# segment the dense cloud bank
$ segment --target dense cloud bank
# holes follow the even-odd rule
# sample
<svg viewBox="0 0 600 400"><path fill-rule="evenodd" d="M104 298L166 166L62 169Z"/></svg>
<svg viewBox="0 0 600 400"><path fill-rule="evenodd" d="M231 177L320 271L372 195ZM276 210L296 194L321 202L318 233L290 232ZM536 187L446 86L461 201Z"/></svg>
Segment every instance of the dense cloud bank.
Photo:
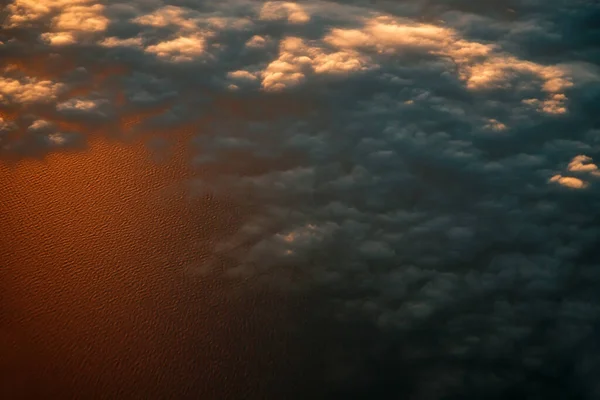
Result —
<svg viewBox="0 0 600 400"><path fill-rule="evenodd" d="M230 240L215 244L215 260L233 260L223 273L232 278L257 280L275 289L316 297L334 332L343 331L323 353L332 366L320 389L348 398L472 399L598 399L600 297L599 198L600 121L596 115L600 92L600 32L592 23L600 14L600 5L594 1L413 1L263 2L235 0L219 2L173 1L104 2L15 0L8 8L0 53L5 60L0 81L0 156L12 160L85 143L86 136L140 134L151 127L169 132L193 124L191 166L207 173L190 183L195 193L233 196L258 206L252 218ZM200 276L218 264L195 265Z"/></svg>

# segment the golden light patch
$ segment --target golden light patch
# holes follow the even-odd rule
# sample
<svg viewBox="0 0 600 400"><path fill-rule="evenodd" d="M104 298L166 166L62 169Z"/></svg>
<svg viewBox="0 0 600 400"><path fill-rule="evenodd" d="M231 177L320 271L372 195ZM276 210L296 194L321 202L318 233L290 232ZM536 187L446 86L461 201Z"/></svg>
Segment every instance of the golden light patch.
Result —
<svg viewBox="0 0 600 400"><path fill-rule="evenodd" d="M267 1L262 7L259 13L259 19L268 21L277 20L285 20L292 24L301 24L310 21L310 16L302 5L294 2L278 1Z"/></svg>
<svg viewBox="0 0 600 400"><path fill-rule="evenodd" d="M566 112L566 98L563 91L573 85L564 70L556 66L546 66L523 60L500 52L494 45L475 42L462 38L457 31L444 27L384 16L366 19L363 27L358 29L334 28L323 38L324 42L336 48L348 51L356 51L359 55L363 49L375 49L380 53L396 54L405 49L414 49L453 60L460 78L469 90L481 90L497 88L510 89L513 77L517 75L534 75L541 81L541 88L548 96L543 99L532 99L524 101L534 106L540 111L551 114L561 114ZM374 65L374 61L365 56L360 62L364 66ZM348 71L356 71L360 68L347 68ZM355 54L353 59L358 60Z"/></svg>
<svg viewBox="0 0 600 400"><path fill-rule="evenodd" d="M591 157L584 155L576 155L569 163L566 170L578 176L596 177L600 177L600 172L597 165L593 163L593 161ZM564 176L560 174L556 174L550 178L549 182L557 183L563 186L575 189L582 189L588 187L589 183L580 178L571 176Z"/></svg>
<svg viewBox="0 0 600 400"><path fill-rule="evenodd" d="M568 177L558 174L553 176L550 180L550 182L554 182L559 184L562 186L574 189L582 189L587 188L588 184L582 180L578 178L572 177Z"/></svg>
<svg viewBox="0 0 600 400"><path fill-rule="evenodd" d="M159 58L167 61L176 62L188 62L202 55L205 51L205 39L201 36L194 35L190 36L181 36L174 39L164 41L157 44L146 47L144 51L155 55Z"/></svg>
<svg viewBox="0 0 600 400"><path fill-rule="evenodd" d="M598 170L598 167L592 162L592 158L584 155L576 155L568 165L568 170L570 171L589 172Z"/></svg>

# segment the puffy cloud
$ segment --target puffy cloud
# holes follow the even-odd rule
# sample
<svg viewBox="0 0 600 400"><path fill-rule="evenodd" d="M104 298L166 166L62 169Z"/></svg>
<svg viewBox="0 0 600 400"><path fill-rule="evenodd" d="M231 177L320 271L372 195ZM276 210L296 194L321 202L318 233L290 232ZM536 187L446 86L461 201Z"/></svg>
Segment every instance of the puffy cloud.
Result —
<svg viewBox="0 0 600 400"><path fill-rule="evenodd" d="M301 38L295 37L286 37L281 41L278 59L270 63L262 73L262 87L268 91L279 90L298 85L305 79L306 70L319 74L327 73L336 74L365 70L373 66L368 65L368 59L357 52L349 51L326 52L322 47L312 46Z"/></svg>
<svg viewBox="0 0 600 400"><path fill-rule="evenodd" d="M70 45L76 43L76 39L72 33L68 32L48 32L41 35L42 40L47 42L53 46L59 46Z"/></svg>
<svg viewBox="0 0 600 400"><path fill-rule="evenodd" d="M162 59L177 62L191 61L203 55L207 56L208 47L212 47L217 51L221 45L212 41L218 33L226 30L243 31L252 26L252 22L248 18L240 17L221 16L213 13L203 13L189 8L176 6L166 6L149 13L133 18L132 22L139 25L155 28L170 28L173 32L172 36L154 44L146 47L145 51ZM211 40L210 46L207 41Z"/></svg>
<svg viewBox="0 0 600 400"><path fill-rule="evenodd" d="M494 131L503 131L507 129L507 126L501 122L497 121L497 120L492 118L487 122L489 123L485 125L485 127Z"/></svg>
<svg viewBox="0 0 600 400"><path fill-rule="evenodd" d="M300 4L291 2L281 1L267 1L262 7L259 14L259 19L268 21L277 20L285 20L293 24L300 24L308 22L310 20L310 16Z"/></svg>
<svg viewBox="0 0 600 400"><path fill-rule="evenodd" d="M80 111L88 111L96 109L99 105L107 101L97 101L72 98L65 102L57 104L56 108L60 111L71 111L75 110Z"/></svg>
<svg viewBox="0 0 600 400"><path fill-rule="evenodd" d="M598 171L598 166L592 163L592 158L584 155L579 155L574 157L568 165L568 171L579 171L583 172Z"/></svg>
<svg viewBox="0 0 600 400"><path fill-rule="evenodd" d="M6 121L4 118L0 117L0 133L5 133L9 131L11 131L15 129L15 124L10 121Z"/></svg>
<svg viewBox="0 0 600 400"><path fill-rule="evenodd" d="M6 22L9 28L28 27L35 23L46 23L50 26L51 31L42 34L41 39L54 46L63 46L77 43L79 34L103 32L107 28L109 21L103 14L105 6L89 0L77 0L73 1L57 0L51 0L42 2L27 0L16 0L7 7L9 16Z"/></svg>
<svg viewBox="0 0 600 400"><path fill-rule="evenodd" d="M143 25L157 28L162 27L174 26L178 29L188 31L196 31L199 27L198 15L192 10L176 6L165 6L151 13L140 16L134 19L133 22Z"/></svg>
<svg viewBox="0 0 600 400"><path fill-rule="evenodd" d="M79 6L71 6L63 9L59 15L53 19L53 25L55 29L62 31L97 32L104 31L109 23L108 19L102 15L105 6L98 4L93 5Z"/></svg>
<svg viewBox="0 0 600 400"><path fill-rule="evenodd" d="M40 2L42 1L28 0L16 0L7 6L9 16L6 22L6 27L9 28L26 25L26 26L32 22L38 21L49 16L55 12L60 12L71 7L84 7L94 2L90 0L51 0Z"/></svg>
<svg viewBox="0 0 600 400"><path fill-rule="evenodd" d="M205 50L205 40L203 37L192 36L188 37L178 37L174 39L161 42L157 44L146 47L145 51L154 54L158 57L165 60L175 62L181 62L190 61L197 57L201 56Z"/></svg>
<svg viewBox="0 0 600 400"><path fill-rule="evenodd" d="M567 166L567 171L573 174L586 175L594 177L600 176L597 165L592 162L592 158L584 155L576 155ZM588 187L589 183L578 177L570 176L564 176L560 174L550 177L550 182L554 182L566 187L574 189L583 189Z"/></svg>
<svg viewBox="0 0 600 400"><path fill-rule="evenodd" d="M119 47L141 47L143 43L142 38L138 37L122 39L115 37L109 37L102 40L99 44L104 47L110 47L108 48Z"/></svg>
<svg viewBox="0 0 600 400"><path fill-rule="evenodd" d="M581 189L586 188L588 184L582 180L578 178L574 177L566 177L559 174L554 176L549 180L552 182L556 182L563 186L570 188L577 189Z"/></svg>
<svg viewBox="0 0 600 400"><path fill-rule="evenodd" d="M337 47L347 49L367 48L372 47L380 52L393 53L407 49L413 49L443 57L447 57L456 65L459 75L469 89L476 90L511 87L516 75L533 75L542 81L541 89L549 95L546 99L523 99L528 104L535 104L544 112L558 114L566 112L564 105L567 97L561 92L572 85L566 73L561 67L546 66L523 60L500 52L492 45L470 41L460 37L459 33L450 28L388 17L377 17L367 20L362 29L332 29L329 35L324 38L325 42Z"/></svg>
<svg viewBox="0 0 600 400"><path fill-rule="evenodd" d="M230 78L239 79L256 80L257 78L256 74L253 74L247 71L242 70L238 71L234 71L227 74Z"/></svg>
<svg viewBox="0 0 600 400"><path fill-rule="evenodd" d="M28 128L28 130L35 131L43 130L48 128L51 127L51 123L45 120L34 120Z"/></svg>
<svg viewBox="0 0 600 400"><path fill-rule="evenodd" d="M37 102L51 102L55 100L57 96L64 88L64 84L47 80L40 80L31 77L16 79L5 77L0 77L0 102L7 104L25 104Z"/></svg>
<svg viewBox="0 0 600 400"><path fill-rule="evenodd" d="M59 133L52 133L47 136L47 141L53 145L60 146L66 144L68 140L66 136Z"/></svg>
<svg viewBox="0 0 600 400"><path fill-rule="evenodd" d="M259 35L254 35L246 42L246 46L250 48L261 48L265 46L268 40L264 37Z"/></svg>

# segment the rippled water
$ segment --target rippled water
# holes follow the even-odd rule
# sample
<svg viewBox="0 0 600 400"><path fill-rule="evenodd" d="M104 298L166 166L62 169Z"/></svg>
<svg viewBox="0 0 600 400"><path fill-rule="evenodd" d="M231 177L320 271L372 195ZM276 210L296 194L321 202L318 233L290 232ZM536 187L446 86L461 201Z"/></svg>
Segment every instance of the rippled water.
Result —
<svg viewBox="0 0 600 400"><path fill-rule="evenodd" d="M6 352L0 358L3 398L138 398L142 399L271 398L287 385L295 367L288 363L290 343L290 313L285 299L239 290L219 278L186 273L201 264L207 250L205 242L233 231L244 216L232 205L207 197L191 201L182 184L189 173L184 156L176 150L172 158L156 163L142 143L125 144L103 140L95 140L86 152L53 154L42 160L24 160L13 166L0 165L0 208L2 227L0 231L0 341Z"/></svg>

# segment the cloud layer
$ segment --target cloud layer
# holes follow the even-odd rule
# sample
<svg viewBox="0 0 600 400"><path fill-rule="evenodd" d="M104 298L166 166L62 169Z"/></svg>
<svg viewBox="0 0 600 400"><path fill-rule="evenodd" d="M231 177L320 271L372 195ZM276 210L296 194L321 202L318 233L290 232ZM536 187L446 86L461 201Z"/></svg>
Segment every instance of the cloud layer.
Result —
<svg viewBox="0 0 600 400"><path fill-rule="evenodd" d="M600 314L598 250L600 129L594 109L600 94L598 34L585 17L600 14L595 2L537 1L490 2L477 6L468 1L346 2L261 2L237 0L218 2L115 2L15 0L9 7L0 52L6 61L0 83L0 158L12 160L69 147L89 136L135 132L193 130L193 165L202 177L189 183L195 193L232 196L258 210L235 236L214 245L214 261L229 260L228 278L256 280L274 289L318 297L323 308L316 318L366 327L363 334L349 332L339 341L353 350L344 350L333 344L324 354L323 386L331 396L422 399L517 398L597 398L596 375L600 360L594 346ZM195 264L195 272L210 273L218 263ZM343 363L350 364L345 373L337 373Z"/></svg>

